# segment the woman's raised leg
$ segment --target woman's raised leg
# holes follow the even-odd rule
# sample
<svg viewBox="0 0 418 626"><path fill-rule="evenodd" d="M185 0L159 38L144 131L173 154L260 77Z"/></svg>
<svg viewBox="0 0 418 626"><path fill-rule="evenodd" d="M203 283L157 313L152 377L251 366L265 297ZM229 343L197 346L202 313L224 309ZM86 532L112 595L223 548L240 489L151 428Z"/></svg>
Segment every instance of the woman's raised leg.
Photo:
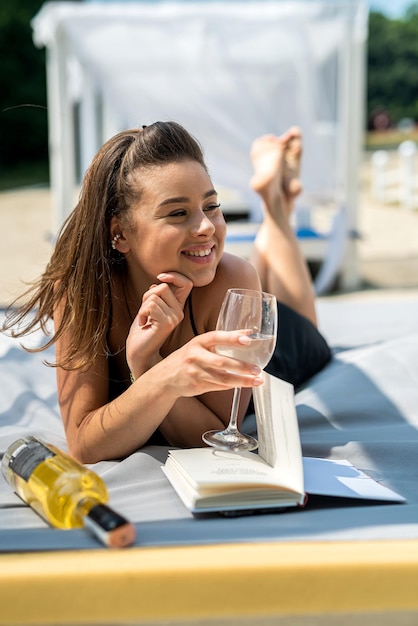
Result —
<svg viewBox="0 0 418 626"><path fill-rule="evenodd" d="M302 152L302 137L298 128L293 127L279 137L267 135L254 141L251 152L254 174L251 180L251 186L260 196L263 204L264 218L257 235L251 260L259 274L263 290L274 293L279 301L288 305L316 325L316 318L314 292L310 274L293 229L290 219L295 199L301 190L300 175L300 167Z"/></svg>

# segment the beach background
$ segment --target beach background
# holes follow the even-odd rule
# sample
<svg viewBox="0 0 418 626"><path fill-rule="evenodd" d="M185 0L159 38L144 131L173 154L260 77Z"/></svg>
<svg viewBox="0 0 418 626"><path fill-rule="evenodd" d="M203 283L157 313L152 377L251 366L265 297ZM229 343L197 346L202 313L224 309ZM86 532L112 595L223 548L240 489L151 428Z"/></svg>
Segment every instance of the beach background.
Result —
<svg viewBox="0 0 418 626"><path fill-rule="evenodd" d="M387 149L392 173L399 170L398 145L408 139L418 147L418 99L415 79L418 54L416 40L418 29L418 4L408 0L366 0L370 11L367 59L367 102L365 108L365 127L364 148L358 174L357 241L358 281L355 293L370 294L387 290L396 293L418 290L418 150L414 161L415 199L413 208L407 209L399 203L399 188L391 187L391 200L385 203L377 201L372 192L372 157L377 150ZM43 0L4 0L4 11L0 18L0 49L3 44L4 54L0 56L0 94L0 225L2 236L0 251L0 308L7 306L24 288L26 283L34 280L41 274L50 255L54 238L53 200L48 182L48 140L45 71L45 50L34 47L31 20L43 4ZM381 126L383 113L388 126L378 132L369 132L372 118ZM344 296L338 287L324 297Z"/></svg>
<svg viewBox="0 0 418 626"><path fill-rule="evenodd" d="M382 290L389 291L397 295L410 291L418 293L418 209L406 209L395 200L388 203L379 203L372 197L371 170L372 151L364 151L359 174L358 232L357 252L359 273L359 289L349 294L373 295ZM43 270L51 253L53 240L53 205L49 186L34 186L13 189L0 193L0 227L2 234L2 244L0 248L0 259L2 270L0 274L0 307L4 308L21 292L26 283L35 280ZM389 152L392 170L397 168L397 150ZM324 297L348 295L337 288Z"/></svg>

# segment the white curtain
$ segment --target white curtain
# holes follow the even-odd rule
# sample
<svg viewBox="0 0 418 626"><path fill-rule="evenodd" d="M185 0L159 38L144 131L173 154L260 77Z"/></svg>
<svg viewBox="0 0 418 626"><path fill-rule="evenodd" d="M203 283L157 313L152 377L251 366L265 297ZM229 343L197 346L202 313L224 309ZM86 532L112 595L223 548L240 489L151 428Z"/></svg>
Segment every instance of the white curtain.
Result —
<svg viewBox="0 0 418 626"><path fill-rule="evenodd" d="M342 200L346 183L346 123L349 92L348 64L353 41L364 39L367 14L362 0L323 2L303 1L146 3L82 3L58 2L46 3L33 21L35 41L40 45L51 46L65 45L73 100L84 101L83 82L73 77L77 66L108 111L114 116L113 129L149 124L156 120L177 120L201 141L215 184L237 190L255 213L258 207L247 185L251 172L249 151L252 140L263 133L281 133L290 125L300 125L306 138L303 177L305 193L300 202ZM82 151L83 137L82 132L79 139Z"/></svg>

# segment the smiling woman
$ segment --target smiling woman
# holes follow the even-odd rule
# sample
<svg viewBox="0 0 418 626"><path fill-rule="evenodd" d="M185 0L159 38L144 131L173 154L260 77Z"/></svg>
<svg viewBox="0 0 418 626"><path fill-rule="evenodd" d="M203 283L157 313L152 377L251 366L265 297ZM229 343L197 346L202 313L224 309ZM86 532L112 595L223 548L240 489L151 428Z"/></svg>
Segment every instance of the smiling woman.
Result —
<svg viewBox="0 0 418 626"><path fill-rule="evenodd" d="M239 425L248 410L251 388L264 383L259 366L216 352L217 345L227 346L231 355L237 347L248 344L248 328L229 332L214 330L225 291L232 287L274 292L280 304L280 335L268 371L298 385L322 368L331 356L328 347L316 328L315 306L310 278L289 221L294 199L300 190L299 171L302 147L300 131L294 127L280 137L266 136L255 140L251 155L255 172L251 184L259 194L264 208L264 221L256 238L252 263L223 252L226 230L216 191L207 170L199 144L182 126L173 122L157 122L149 126L120 132L99 150L85 176L79 202L64 224L45 272L24 295L23 304L12 303L2 330L23 337L52 318L55 330L39 351L55 344L58 398L70 453L85 463L124 457L149 442L187 447L201 445L203 431L220 429L227 425L233 387L243 387Z"/></svg>
<svg viewBox="0 0 418 626"><path fill-rule="evenodd" d="M125 255L132 293L137 294L136 301L131 303L133 307L139 308L141 295L161 272L175 271L190 279L195 287L204 286L212 281L218 264L222 256L226 231L226 226L217 198L217 194L205 168L197 161L188 159L156 167L149 166L136 170L132 177L132 189L138 193L139 202L133 201L128 223L123 215L113 215L110 224L111 237L118 236L116 249Z"/></svg>

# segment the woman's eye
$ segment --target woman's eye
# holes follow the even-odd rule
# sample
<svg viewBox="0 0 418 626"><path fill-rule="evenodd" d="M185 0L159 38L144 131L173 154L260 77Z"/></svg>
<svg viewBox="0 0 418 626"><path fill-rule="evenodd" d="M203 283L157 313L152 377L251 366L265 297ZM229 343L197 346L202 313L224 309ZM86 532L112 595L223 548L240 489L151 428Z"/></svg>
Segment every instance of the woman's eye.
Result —
<svg viewBox="0 0 418 626"><path fill-rule="evenodd" d="M217 204L212 204L208 206L203 210L207 211L214 211L220 208L221 204L219 203Z"/></svg>
<svg viewBox="0 0 418 626"><path fill-rule="evenodd" d="M182 217L186 215L186 211L182 209L181 209L174 211L169 214L169 217Z"/></svg>

